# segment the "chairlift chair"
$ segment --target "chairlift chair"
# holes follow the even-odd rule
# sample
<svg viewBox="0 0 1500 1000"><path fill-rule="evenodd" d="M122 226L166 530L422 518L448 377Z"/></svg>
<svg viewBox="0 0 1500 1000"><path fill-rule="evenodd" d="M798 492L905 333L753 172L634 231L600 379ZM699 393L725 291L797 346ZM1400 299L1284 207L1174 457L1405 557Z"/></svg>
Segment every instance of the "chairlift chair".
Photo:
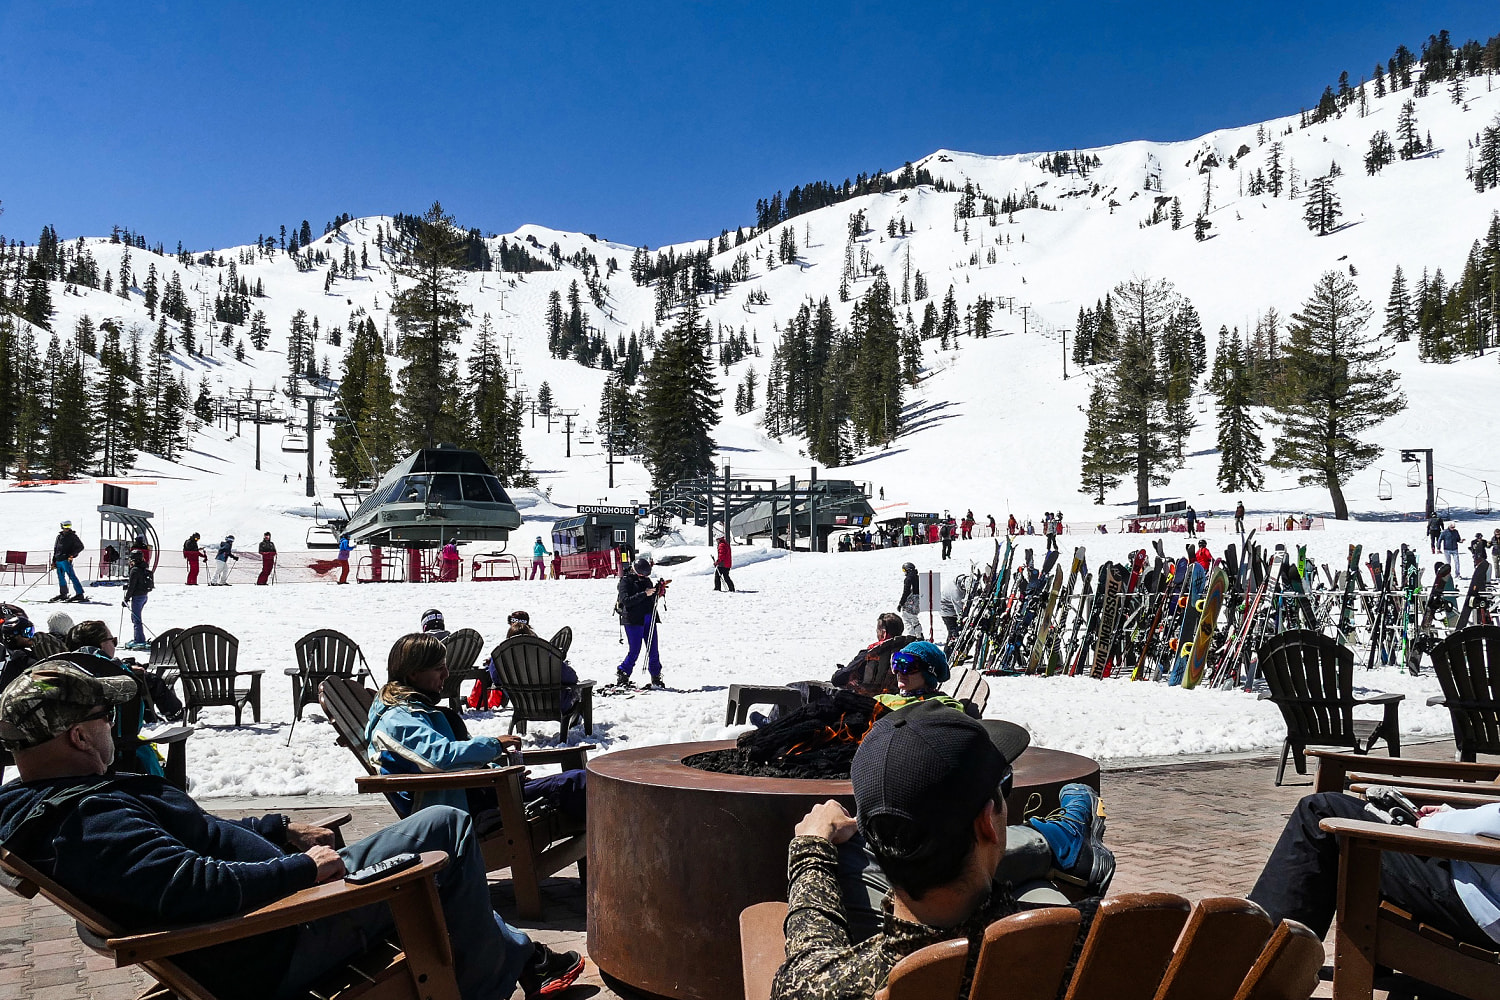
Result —
<svg viewBox="0 0 1500 1000"><path fill-rule="evenodd" d="M1378 489L1378 497L1382 500L1389 500L1393 499L1393 490L1391 482L1384 471L1380 470L1379 474Z"/></svg>
<svg viewBox="0 0 1500 1000"><path fill-rule="evenodd" d="M1483 485L1483 489L1475 497L1474 504L1474 508L1476 515L1489 515L1492 511L1492 506L1487 481L1482 481Z"/></svg>
<svg viewBox="0 0 1500 1000"><path fill-rule="evenodd" d="M593 440L591 430L589 425L585 423L579 437L579 445L593 445Z"/></svg>
<svg viewBox="0 0 1500 1000"><path fill-rule="evenodd" d="M281 444L282 452L295 453L306 453L308 449L306 436L302 431L299 424L288 423Z"/></svg>
<svg viewBox="0 0 1500 1000"><path fill-rule="evenodd" d="M1423 479L1421 468L1418 462L1414 460L1408 468L1406 479L1406 485L1413 488L1420 487Z"/></svg>

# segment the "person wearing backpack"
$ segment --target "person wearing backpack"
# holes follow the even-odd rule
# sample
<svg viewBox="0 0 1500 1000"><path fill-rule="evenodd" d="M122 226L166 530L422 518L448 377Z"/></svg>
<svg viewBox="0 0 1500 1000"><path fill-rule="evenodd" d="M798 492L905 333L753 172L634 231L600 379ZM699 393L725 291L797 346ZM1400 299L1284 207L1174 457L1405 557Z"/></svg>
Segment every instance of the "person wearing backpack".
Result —
<svg viewBox="0 0 1500 1000"><path fill-rule="evenodd" d="M130 607L133 630L133 640L125 646L129 649L150 649L145 636L142 615L149 593L154 587L154 575L146 563L143 553L138 550L132 550L129 555L130 566L126 584L123 605Z"/></svg>

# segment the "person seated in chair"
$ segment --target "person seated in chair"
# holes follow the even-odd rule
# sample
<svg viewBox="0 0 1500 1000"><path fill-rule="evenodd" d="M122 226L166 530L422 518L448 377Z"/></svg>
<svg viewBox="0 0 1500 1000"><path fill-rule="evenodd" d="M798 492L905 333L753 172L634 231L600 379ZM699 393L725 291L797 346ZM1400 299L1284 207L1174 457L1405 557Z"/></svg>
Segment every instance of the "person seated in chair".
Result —
<svg viewBox="0 0 1500 1000"><path fill-rule="evenodd" d="M931 642L918 640L910 642L890 654L890 670L898 691L876 695L876 700L889 709L898 709L927 700L935 700L962 711L967 711L962 703L940 692L938 687L950 678L950 670L946 656L940 648Z"/></svg>
<svg viewBox="0 0 1500 1000"><path fill-rule="evenodd" d="M189 796L155 775L107 774L114 752L110 722L118 708L137 697L136 681L124 675L96 677L66 662L38 663L0 692L0 741L13 752L20 777L0 788L0 844L122 927L127 934L231 918L402 852L445 851L451 859L435 880L453 950L455 975L462 1000L508 998L519 981L529 999L571 985L584 965L576 952L556 953L505 923L491 908L483 857L469 815L451 808L430 808L336 852L332 832L275 815L229 821L208 814ZM249 938L200 948L172 960L214 995L229 1000L282 1000L302 993L395 930L388 906L369 906Z"/></svg>
<svg viewBox="0 0 1500 1000"><path fill-rule="evenodd" d="M563 660L561 671L562 688L561 697L561 709L564 714L570 712L578 700L578 676L566 659L572 640L572 629L565 625L547 641ZM523 610L517 610L508 615L506 639L521 635L540 638L531 625L529 613ZM490 673L493 686L497 691L501 687L497 668L492 660L486 659L486 668Z"/></svg>
<svg viewBox="0 0 1500 1000"><path fill-rule="evenodd" d="M146 723L157 723L163 721L176 721L182 718L184 706L171 686L156 672L133 660L117 658L117 639L104 621L88 620L74 625L67 634L66 643L69 650L88 651L96 649L105 657L122 667L129 669L145 687L148 695L144 706Z"/></svg>
<svg viewBox="0 0 1500 1000"><path fill-rule="evenodd" d="M899 614L887 612L877 617L875 641L857 652L845 666L836 671L830 681L833 685L871 696L896 692L897 686L890 669L891 653L915 641L914 637L903 635L903 621Z"/></svg>
<svg viewBox="0 0 1500 1000"><path fill-rule="evenodd" d="M1015 826L1007 829L1007 799L1013 780L1012 764L1029 744L1024 728L997 720L977 721L934 701L883 715L860 744L851 771L857 821L834 799L815 806L796 827L788 856L789 908L785 924L787 958L773 981L772 998L816 997L820 1000L869 1000L884 986L895 963L929 944L965 936L976 950L988 923L1039 903L1021 900L1004 870ZM862 837L889 889L880 898L873 933L861 937L843 887L841 845L846 845ZM1041 905L1062 905L1058 896ZM1082 905L1087 917L1093 905Z"/></svg>
<svg viewBox="0 0 1500 1000"><path fill-rule="evenodd" d="M509 752L520 749L521 739L515 736L470 736L461 715L439 702L449 673L443 643L429 634L408 634L395 641L388 658L388 680L372 703L364 734L369 760L384 774L410 774L480 767L493 763L506 764ZM577 769L522 781L522 797L528 804L540 799L556 807L563 816L580 825L586 820L586 771ZM493 795L482 789L446 789L413 794L402 792L390 796L398 812L405 816L436 803L464 808L478 816L498 807Z"/></svg>
<svg viewBox="0 0 1500 1000"><path fill-rule="evenodd" d="M1248 898L1262 906L1275 922L1288 917L1301 922L1323 938L1328 931L1337 909L1340 850L1337 836L1320 828L1321 819L1336 818L1389 822L1389 815L1376 809L1369 801L1339 792L1322 792L1304 796L1295 807ZM1428 857L1388 850L1380 854L1379 895L1427 924L1462 941L1493 951L1500 947L1500 866ZM1421 829L1500 838L1500 804L1489 804L1470 809L1428 805L1415 810ZM1380 785L1366 792L1369 800L1381 799Z"/></svg>
<svg viewBox="0 0 1500 1000"><path fill-rule="evenodd" d="M441 611L434 608L423 612L421 619L421 630L423 634L431 635L440 641L447 638L450 634L446 627L444 617Z"/></svg>

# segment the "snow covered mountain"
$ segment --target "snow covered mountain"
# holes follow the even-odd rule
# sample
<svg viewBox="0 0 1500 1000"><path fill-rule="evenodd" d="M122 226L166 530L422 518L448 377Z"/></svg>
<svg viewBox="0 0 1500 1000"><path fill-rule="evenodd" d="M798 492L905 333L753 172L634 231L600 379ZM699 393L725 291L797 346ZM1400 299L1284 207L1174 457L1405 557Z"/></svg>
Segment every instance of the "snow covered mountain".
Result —
<svg viewBox="0 0 1500 1000"><path fill-rule="evenodd" d="M934 301L952 289L960 314L981 296L1005 301L989 339L960 338L952 350L925 343L926 376L906 399L906 429L889 449L872 451L825 475L871 481L895 504L1039 516L1043 509L1064 509L1073 521L1108 520L1129 507L1133 493L1121 486L1102 509L1080 496L1078 456L1091 377L1066 360L1063 338L1078 314L1131 275L1167 278L1195 304L1213 349L1221 325L1247 332L1266 308L1290 317L1327 268L1349 272L1380 315L1397 264L1413 283L1425 267L1454 276L1500 206L1500 188L1478 194L1466 176L1482 131L1500 118L1500 94L1478 76L1458 103L1441 87L1416 100L1417 122L1432 151L1367 176L1362 160L1374 131L1397 134L1397 117L1411 89L1353 104L1338 117L1300 129L1297 116L1216 131L1193 140L996 156L941 150L913 163L955 190L927 186L858 197L795 217L734 246L712 256L715 271L748 254L748 276L702 307L721 333L747 332L763 353L733 364L726 377L719 457L743 473L803 474L811 464L795 439L774 440L760 427L761 410L734 414L734 388L751 365L764 377L779 330L805 300L829 297L842 324L880 266L899 290L906 270L921 271ZM380 217L351 220L310 244L331 258L368 256L369 264L326 285L328 265L300 272L287 253L243 247L191 251L192 264L132 247L130 266L139 281L154 263L163 283L178 275L190 305L213 300L234 261L239 276L266 293L250 305L266 314L272 333L268 351L255 351L240 326L246 360L217 345L210 357L175 356L192 389L206 377L214 394L249 385L285 387L287 332L298 309L319 320L318 359L328 357L336 376L341 352L326 336L362 309L383 330L398 279L375 248L374 234L393 220ZM581 410L580 424L593 425L606 373L548 355L545 317L550 294L584 286L585 270L567 260L584 251L598 262L605 292L602 309L583 295L585 318L612 346L618 336L658 328L655 290L629 278L634 246L532 225L487 240L497 261L502 239L558 266L553 271L463 273L458 285L476 320L489 314L529 395L547 381L558 406ZM1434 447L1445 502L1466 509L1500 467L1482 421L1500 377L1488 356L1442 366L1419 363L1413 342L1398 345L1395 362L1411 407L1373 432L1387 454L1344 488L1356 516L1389 516L1421 506L1414 491L1379 501L1379 477L1402 482L1399 448ZM644 498L650 479L636 462L617 469L611 494L598 436L564 436L539 417L523 440L543 489L559 504ZM1337 163L1344 224L1324 238L1308 232L1302 197L1247 194L1276 144L1296 190ZM138 329L147 342L154 327L138 291L120 295L54 283L52 330L66 337L82 315ZM1186 465L1158 496L1193 499L1200 510L1230 507L1237 498L1217 493L1212 402L1203 398ZM1244 498L1253 511L1324 511L1326 492L1298 487L1294 476L1267 470L1266 492ZM239 492L252 445L243 439L214 444L215 462L181 460L206 472L233 471L222 488ZM958 218L966 183L988 198L1033 201L1041 207ZM867 229L854 244L858 263L847 301L840 301L850 215L862 211ZM118 275L125 246L101 237L81 241L102 272ZM282 489L268 469L266 508L306 505L294 481ZM797 248L795 264L770 266L786 228ZM1161 219L1176 199L1189 220L1178 230ZM669 248L676 254L720 245L716 236ZM1192 220L1202 210L1211 226L1208 240L1195 240ZM292 473L303 459L287 454L268 465ZM1051 169L1059 151L1086 168ZM142 471L171 472L161 461L142 455ZM917 319L926 302L909 304Z"/></svg>

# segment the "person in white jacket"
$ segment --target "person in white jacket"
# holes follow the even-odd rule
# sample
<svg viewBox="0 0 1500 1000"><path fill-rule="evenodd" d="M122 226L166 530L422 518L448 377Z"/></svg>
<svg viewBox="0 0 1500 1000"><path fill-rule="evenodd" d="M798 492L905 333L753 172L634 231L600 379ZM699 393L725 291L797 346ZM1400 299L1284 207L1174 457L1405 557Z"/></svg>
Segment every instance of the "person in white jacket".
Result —
<svg viewBox="0 0 1500 1000"><path fill-rule="evenodd" d="M1385 820L1386 816L1365 800L1340 793L1316 793L1304 797L1293 811L1249 898L1263 907L1273 920L1296 919L1324 937L1337 910L1339 851L1337 838L1319 827L1321 819ZM1493 950L1500 941L1500 866L1424 857L1389 851L1381 853L1380 896L1430 925L1468 943ZM1499 803L1459 810L1444 806L1423 806L1417 811L1422 829L1500 838L1500 807Z"/></svg>

